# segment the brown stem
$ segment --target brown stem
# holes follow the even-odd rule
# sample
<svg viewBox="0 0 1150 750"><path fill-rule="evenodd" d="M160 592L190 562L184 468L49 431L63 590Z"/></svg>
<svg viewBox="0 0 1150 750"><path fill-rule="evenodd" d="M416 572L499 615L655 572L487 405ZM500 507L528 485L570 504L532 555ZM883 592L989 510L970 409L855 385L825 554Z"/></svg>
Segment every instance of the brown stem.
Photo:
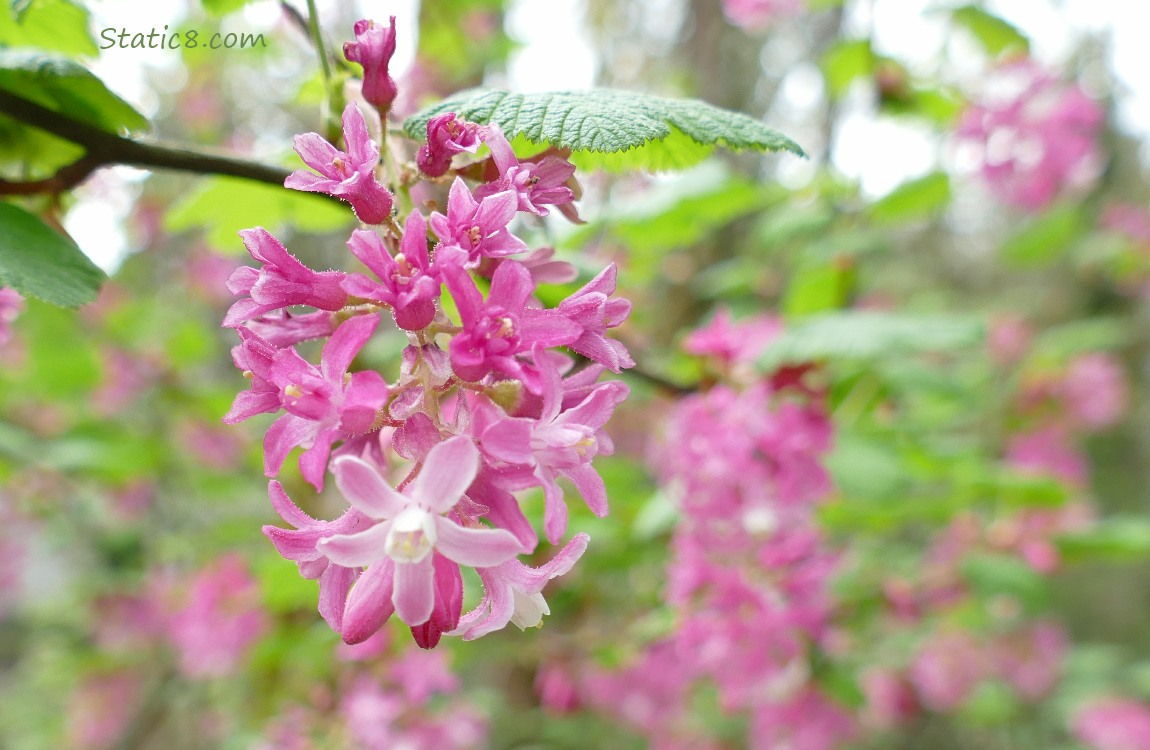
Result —
<svg viewBox="0 0 1150 750"><path fill-rule="evenodd" d="M0 181L0 195L24 195L40 193L57 193L75 186L98 168L119 164L152 169L159 168L203 174L213 174L236 177L281 186L291 170L244 160L227 155L177 146L141 142L111 133L42 106L0 88L0 114L53 134L84 147L87 153L78 161L64 167L50 178L26 182Z"/></svg>

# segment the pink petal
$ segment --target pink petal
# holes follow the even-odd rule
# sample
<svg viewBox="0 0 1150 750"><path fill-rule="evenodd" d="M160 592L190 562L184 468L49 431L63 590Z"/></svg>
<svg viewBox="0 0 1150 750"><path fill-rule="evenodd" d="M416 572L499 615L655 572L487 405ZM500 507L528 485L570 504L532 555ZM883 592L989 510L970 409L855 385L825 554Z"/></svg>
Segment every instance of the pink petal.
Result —
<svg viewBox="0 0 1150 750"><path fill-rule="evenodd" d="M608 513L608 503L606 490L603 480L597 472L589 463L578 467L562 470L568 476L582 496L586 504L597 517L605 517Z"/></svg>
<svg viewBox="0 0 1150 750"><path fill-rule="evenodd" d="M395 564L388 557L371 565L359 578L348 597L343 617L341 634L345 643L352 644L361 643L378 631L395 610L392 601Z"/></svg>
<svg viewBox="0 0 1150 750"><path fill-rule="evenodd" d="M268 486L269 498L273 508L284 521L297 528L304 528L316 524L316 520L299 508L290 498L279 482L272 480Z"/></svg>
<svg viewBox="0 0 1150 750"><path fill-rule="evenodd" d="M349 102L345 108L342 117L342 127L348 156L356 169L369 163L373 168L378 158L378 147L369 135L365 118L353 101Z"/></svg>
<svg viewBox="0 0 1150 750"><path fill-rule="evenodd" d="M318 542L317 548L334 563L348 567L361 567L370 565L386 557L385 544L391 525L389 520L352 534L331 536Z"/></svg>
<svg viewBox="0 0 1150 750"><path fill-rule="evenodd" d="M318 610L325 621L335 632L341 632L344 613L349 589L359 573L355 569L329 564L319 579L319 589Z"/></svg>
<svg viewBox="0 0 1150 750"><path fill-rule="evenodd" d="M342 380L356 355L374 332L380 321L378 314L353 317L339 326L323 349L321 357L321 370L325 379L342 387Z"/></svg>
<svg viewBox="0 0 1150 750"><path fill-rule="evenodd" d="M457 503L474 479L479 469L480 459L478 451L469 436L460 435L438 444L430 450L419 474L412 483L408 494L411 499L422 507L434 513L444 513Z"/></svg>
<svg viewBox="0 0 1150 750"><path fill-rule="evenodd" d="M406 625L415 626L425 623L431 616L434 606L434 569L432 556L430 554L418 563L395 563L394 593L392 599L396 613Z"/></svg>
<svg viewBox="0 0 1150 750"><path fill-rule="evenodd" d="M545 498L544 521L545 535L550 543L555 544L561 539L566 530L568 514L563 492L556 482L554 473L540 467L536 471L536 475L542 483Z"/></svg>
<svg viewBox="0 0 1150 750"><path fill-rule="evenodd" d="M316 432L316 423L285 413L275 420L269 428L264 438L265 466L265 476L274 477L278 472L291 449L312 439Z"/></svg>
<svg viewBox="0 0 1150 750"><path fill-rule="evenodd" d="M509 260L501 262L493 275L488 299L492 303L499 304L510 310L520 311L534 290L534 285L529 272L521 263Z"/></svg>
<svg viewBox="0 0 1150 750"><path fill-rule="evenodd" d="M535 461L531 448L532 427L536 424L534 420L522 418L505 418L497 421L482 432L480 442L484 453L495 460L512 464L531 464Z"/></svg>
<svg viewBox="0 0 1150 750"><path fill-rule="evenodd" d="M442 516L438 516L435 520L437 537L435 548L447 558L461 565L484 568L494 567L514 558L523 551L521 543L511 533L502 529L476 528L466 528Z"/></svg>
<svg viewBox="0 0 1150 750"><path fill-rule="evenodd" d="M322 172L333 162L340 152L316 132L294 135L293 141L294 149L303 161L310 167Z"/></svg>
<svg viewBox="0 0 1150 750"><path fill-rule="evenodd" d="M528 594L540 593L548 581L569 572L585 551L591 538L585 533L578 533L550 561L536 569L523 565L508 566L504 570L509 580Z"/></svg>
<svg viewBox="0 0 1150 750"><path fill-rule="evenodd" d="M332 467L337 486L345 498L355 507L373 519L395 518L408 503L408 499L393 489L374 465L356 456L344 455L334 459Z"/></svg>
<svg viewBox="0 0 1150 750"><path fill-rule="evenodd" d="M454 634L462 633L463 640L473 640L505 627L509 623L514 610L514 598L511 588L500 576L498 571L480 568L478 572L484 586L484 598L476 609L461 617L459 625Z"/></svg>

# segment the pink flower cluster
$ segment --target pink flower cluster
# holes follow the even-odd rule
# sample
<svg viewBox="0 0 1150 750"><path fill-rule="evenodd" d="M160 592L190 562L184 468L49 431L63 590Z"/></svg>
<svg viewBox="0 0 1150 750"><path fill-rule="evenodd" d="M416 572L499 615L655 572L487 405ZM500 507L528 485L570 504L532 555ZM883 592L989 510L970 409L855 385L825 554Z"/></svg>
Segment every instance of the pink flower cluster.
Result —
<svg viewBox="0 0 1150 750"><path fill-rule="evenodd" d="M983 177L993 192L1011 206L1033 212L1043 209L1064 192L1080 192L1089 187L1101 172L1103 159L1099 138L1105 115L1101 107L1075 84L1066 84L1031 60L1010 61L991 73L991 85L982 98L971 105L963 116L956 133L962 143L969 144L977 155Z"/></svg>
<svg viewBox="0 0 1150 750"><path fill-rule="evenodd" d="M592 674L588 680L586 701L641 731L658 747L718 747L711 728L691 724L689 706L695 685L705 680L716 687L722 711L749 718L748 747L817 750L831 748L852 735L854 722L848 711L826 696L812 679L810 650L827 642L832 603L827 584L838 563L815 524L812 509L831 489L822 458L831 446L832 428L818 396L805 389L766 382L761 377L741 387L726 382L676 403L653 454L653 464L667 492L675 497L682 518L674 531L666 597L677 615L673 634L649 647L635 663L618 672ZM779 326L767 317L734 324L724 312L710 327L688 338L689 349L718 358L723 367L744 358L735 341L741 339L745 348L758 350ZM729 336L737 329L765 335Z"/></svg>
<svg viewBox="0 0 1150 750"><path fill-rule="evenodd" d="M596 516L608 513L605 485L590 462L614 448L602 428L629 390L621 381L596 382L604 370L618 371L633 364L624 346L605 334L625 321L631 304L614 296L617 270L612 264L552 309L541 305L534 293L540 280L574 277L544 250L532 253L511 227L517 214L546 215L550 205L573 215L572 165L560 155L520 162L497 125L478 126L447 114L431 120L417 162L429 178L447 174L454 155L487 144L492 154L487 180L473 186L457 175L450 184L444 212L410 211L401 227L392 217L399 185L385 187L376 176L380 153L354 103L343 112L344 152L312 133L296 138L297 152L316 173L298 171L285 185L347 200L365 226L353 231L347 246L369 273L310 270L274 237L260 227L240 233L258 268L242 267L229 278L229 290L240 296L223 321L241 336L233 360L251 381L250 389L238 395L224 422L235 423L262 413L279 413L265 436L265 472L274 478L295 448L302 477L322 491L329 470L350 508L332 522L313 519L295 505L276 480L268 486L274 508L292 528L265 527L265 533L285 558L295 561L304 577L320 581L320 613L348 644L366 640L395 612L425 649L434 646L445 632L472 639L511 623L535 625L548 610L540 592L547 580L567 571L587 546L585 534L573 538L551 562L535 570L516 559L535 550L537 538L512 492L539 487L545 496L544 534L554 545L567 531L567 506L558 479L567 477ZM399 373L390 379L352 364L387 318L408 338ZM463 616L461 567L475 567L486 591L478 608ZM302 357L295 345L309 339L326 339L318 365ZM364 34L379 28L360 22L357 61L369 69ZM562 346L590 362L581 370L558 347ZM459 318L448 317L446 299Z"/></svg>

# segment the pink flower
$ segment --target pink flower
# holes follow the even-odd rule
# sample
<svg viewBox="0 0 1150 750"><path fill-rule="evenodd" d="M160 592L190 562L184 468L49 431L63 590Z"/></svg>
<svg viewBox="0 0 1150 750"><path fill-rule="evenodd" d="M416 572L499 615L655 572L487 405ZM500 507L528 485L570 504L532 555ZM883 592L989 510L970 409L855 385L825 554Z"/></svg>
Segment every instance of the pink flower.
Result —
<svg viewBox="0 0 1150 750"><path fill-rule="evenodd" d="M382 224L390 218L394 200L392 194L375 180L374 170L379 161L379 148L369 135L365 119L354 103L349 103L343 113L343 130L347 152L339 151L318 134L310 133L294 136L295 149L305 163L321 174L317 175L305 170L296 171L285 180L285 187L302 191L325 193L342 199L350 203L358 218L367 224Z"/></svg>
<svg viewBox="0 0 1150 750"><path fill-rule="evenodd" d="M541 593L548 581L568 573L586 549L589 539L587 534L579 533L551 560L538 568L531 568L514 559L495 567L477 569L485 590L483 599L476 608L460 619L457 633L465 640L472 640L503 628L510 622L522 629L541 625L542 617L551 612Z"/></svg>
<svg viewBox="0 0 1150 750"><path fill-rule="evenodd" d="M380 410L386 403L390 392L380 373L368 370L349 374L348 369L356 355L373 333L379 322L378 314L352 318L339 327L324 347L319 368L305 361L292 348L277 352L267 377L281 393L281 403L286 412L268 428L264 443L266 476L275 477L291 449L298 446L306 448L298 462L304 478L318 490L322 490L329 455L335 440L363 434L373 429Z"/></svg>
<svg viewBox="0 0 1150 750"><path fill-rule="evenodd" d="M1072 722L1073 731L1077 738L1095 750L1150 750L1150 707L1133 700L1120 698L1106 698L1090 704L1078 711Z"/></svg>
<svg viewBox="0 0 1150 750"><path fill-rule="evenodd" d="M516 196L518 210L544 216L550 213L544 205L564 205L572 203L575 197L573 190L566 183L574 177L575 167L564 157L551 155L543 157L540 161L519 161L499 126L491 123L480 130L480 137L491 150L493 160L499 171L499 179L476 187L475 198L481 198L511 190Z"/></svg>
<svg viewBox="0 0 1150 750"><path fill-rule="evenodd" d="M348 242L351 252L373 272L381 283L375 282L361 274L350 274L343 283L344 290L357 297L390 306L399 327L411 331L421 330L431 324L436 312L435 303L440 293L440 272L429 262L426 223L419 211L413 211L407 219L399 253L393 257L384 246L378 235L369 230L356 230Z"/></svg>
<svg viewBox="0 0 1150 750"><path fill-rule="evenodd" d="M987 345L990 357L994 363L1002 367L1012 366L1022 360L1030 346L1034 335L1033 327L1023 319L1016 316L1009 315L998 317L992 320L987 336Z"/></svg>
<svg viewBox="0 0 1150 750"><path fill-rule="evenodd" d="M294 305L308 305L322 310L337 311L345 305L347 296L340 286L345 274L337 271L317 272L308 268L286 250L278 240L263 228L244 230L239 233L252 257L262 264L260 269L244 266L237 269L228 280L228 288L233 294L250 296L234 303L224 319L223 326L235 328L242 323L272 311Z"/></svg>
<svg viewBox="0 0 1150 750"><path fill-rule="evenodd" d="M436 599L433 551L458 564L489 568L514 558L522 547L512 534L502 529L465 527L443 516L460 500L479 470L479 454L469 437L457 436L437 445L429 453L417 477L402 494L391 488L377 467L362 459L345 455L335 459L333 469L339 489L354 507L379 523L354 534L333 536L320 541L317 548L335 563L351 567L370 566L353 589L345 613L345 627L359 630L355 618L369 616L368 608L383 609L389 605L377 595L388 593L397 616L410 627L424 624L432 615Z"/></svg>
<svg viewBox="0 0 1150 750"><path fill-rule="evenodd" d="M124 671L109 674L89 676L79 686L70 698L67 714L69 746L78 750L104 750L117 747L125 734L141 700L143 689L142 680L137 674Z"/></svg>
<svg viewBox="0 0 1150 750"><path fill-rule="evenodd" d="M691 332L683 342L683 349L692 355L716 357L724 367L753 362L782 331L782 323L776 318L763 315L735 322L728 308L720 307L707 325Z"/></svg>
<svg viewBox="0 0 1150 750"><path fill-rule="evenodd" d="M1064 629L1055 623L1046 621L1036 623L1017 633L1001 639L995 645L995 660L1000 674L1015 689L1019 696L1028 701L1037 701L1048 695L1056 686L1061 676L1062 663L1068 649L1067 637Z"/></svg>
<svg viewBox="0 0 1150 750"><path fill-rule="evenodd" d="M23 297L13 289L5 287L0 287L0 346L6 344L11 338L12 332L11 325L19 315L24 305Z"/></svg>
<svg viewBox="0 0 1150 750"><path fill-rule="evenodd" d="M498 258L524 252L528 249L525 243L506 228L518 211L516 194L510 190L489 195L477 201L461 178L457 177L449 191L447 215L432 213L429 220L433 230L444 245L461 248L466 254L466 264L475 265L483 257Z"/></svg>
<svg viewBox="0 0 1150 750"><path fill-rule="evenodd" d="M1070 364L1058 389L1068 415L1075 425L1085 430L1099 430L1113 425L1125 415L1129 400L1129 388L1124 369L1114 357L1104 353L1097 352L1078 356Z"/></svg>
<svg viewBox="0 0 1150 750"><path fill-rule="evenodd" d="M625 384L615 381L601 384L575 407L561 412L562 382L555 366L536 348L536 362L543 382L543 410L538 420L525 418L505 418L488 425L480 435L480 443L485 455L499 463L530 466L534 477L545 493L545 531L550 542L556 544L566 530L567 510L557 479L562 474L572 481L593 513L602 518L608 512L606 490L602 480L590 463L599 452L608 455L614 450L611 441L601 430L617 406L630 392Z"/></svg>
<svg viewBox="0 0 1150 750"><path fill-rule="evenodd" d="M277 349L286 348L305 341L330 337L334 333L340 322L336 312L323 310L300 314L281 309L273 313L267 313L246 321L246 327Z"/></svg>
<svg viewBox="0 0 1150 750"><path fill-rule="evenodd" d="M959 139L973 147L979 156L983 177L993 192L1012 206L1032 212L1043 209L1065 190L1080 191L1088 187L1101 171L1102 155L1098 139L1104 116L1104 111L1075 84L1063 84L1031 60L1016 60L1003 65L995 72L992 82L997 89L968 108L956 132Z"/></svg>
<svg viewBox="0 0 1150 750"><path fill-rule="evenodd" d="M1100 221L1101 226L1105 229L1122 234L1133 243L1144 249L1150 247L1150 214L1144 208L1133 204L1117 203L1112 203L1105 208Z"/></svg>
<svg viewBox="0 0 1150 750"><path fill-rule="evenodd" d="M450 265L443 268L444 279L459 311L463 329L452 338L449 349L452 365L457 376L464 380L476 382L493 372L515 379L522 379L528 387L537 390L538 382L514 355L530 350L534 343L544 347L568 344L581 336L580 326L553 311L527 306L528 301L534 289L529 273L522 265L513 261L500 263L494 274L486 303L468 273L462 267Z"/></svg>
<svg viewBox="0 0 1150 750"><path fill-rule="evenodd" d="M283 557L296 562L302 578L319 581L319 598L318 611L333 630L341 632L344 609L349 590L358 573L355 569L334 564L316 548L320 540L333 534L349 533L368 524L369 520L353 508L334 521L317 521L297 507L290 499L279 482L271 481L268 488L271 504L280 517L296 528L285 529L267 524L261 529Z"/></svg>
<svg viewBox="0 0 1150 750"><path fill-rule="evenodd" d="M395 82L389 73L389 64L396 48L396 18L392 15L388 29L371 20L361 19L354 24L354 31L357 41L344 43L344 54L348 61L359 63L363 69L363 80L362 91L364 99L370 103L383 113L388 111L397 94L397 88Z"/></svg>
<svg viewBox="0 0 1150 750"><path fill-rule="evenodd" d="M800 14L804 9L803 0L723 0L723 12L731 23L744 29L750 31L760 30L780 20Z"/></svg>
<svg viewBox="0 0 1150 750"><path fill-rule="evenodd" d="M1074 447L1070 439L1062 428L1051 425L1011 436L1005 456L1007 464L1027 474L1052 476L1074 486L1082 486L1086 483L1088 468L1085 458Z"/></svg>
<svg viewBox="0 0 1150 750"><path fill-rule="evenodd" d="M954 710L962 704L978 684L992 675L994 666L986 653L968 632L960 631L951 631L936 634L920 650L911 667L910 676L923 704L932 710L944 712Z"/></svg>
<svg viewBox="0 0 1150 750"><path fill-rule="evenodd" d="M226 424L236 424L258 414L278 411L281 407L281 399L279 387L270 380L271 367L279 350L245 327L240 327L235 330L241 339L241 344L232 349L232 356L235 366L243 372L252 382L249 390L238 393L230 410L221 420Z"/></svg>
<svg viewBox="0 0 1150 750"><path fill-rule="evenodd" d="M454 154L465 152L475 153L479 146L479 125L460 119L453 113L445 113L432 118L427 122L427 143L419 148L417 155L417 164L422 172L432 177L440 177L448 171Z"/></svg>
<svg viewBox="0 0 1150 750"><path fill-rule="evenodd" d="M631 304L628 300L619 298L610 299L616 288L617 267L612 262L602 272L576 292L560 303L556 310L557 314L567 318L582 329L577 339L565 345L572 350L600 364L617 373L623 368L634 367L634 362L622 342L604 337L605 330L621 325L630 314Z"/></svg>
<svg viewBox="0 0 1150 750"><path fill-rule="evenodd" d="M169 635L178 652L181 671L190 678L222 677L233 672L255 642L259 640L268 627L267 617L260 606L260 595L257 583L249 574L246 563L236 555L225 555L198 573L193 580L186 605L172 616L169 626Z"/></svg>
<svg viewBox="0 0 1150 750"><path fill-rule="evenodd" d="M850 714L814 688L807 688L786 702L763 704L755 710L749 735L751 750L773 750L784 747L790 750L833 750L851 739L855 733L855 723Z"/></svg>

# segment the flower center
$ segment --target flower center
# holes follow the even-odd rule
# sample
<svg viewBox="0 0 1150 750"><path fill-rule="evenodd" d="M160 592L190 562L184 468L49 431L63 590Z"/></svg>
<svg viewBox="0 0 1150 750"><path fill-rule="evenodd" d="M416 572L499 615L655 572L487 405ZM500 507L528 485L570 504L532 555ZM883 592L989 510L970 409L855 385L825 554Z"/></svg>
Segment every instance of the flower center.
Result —
<svg viewBox="0 0 1150 750"><path fill-rule="evenodd" d="M434 518L429 512L415 505L411 505L404 509L394 520L385 542L385 553L398 563L417 563L423 560L434 548L436 537Z"/></svg>

